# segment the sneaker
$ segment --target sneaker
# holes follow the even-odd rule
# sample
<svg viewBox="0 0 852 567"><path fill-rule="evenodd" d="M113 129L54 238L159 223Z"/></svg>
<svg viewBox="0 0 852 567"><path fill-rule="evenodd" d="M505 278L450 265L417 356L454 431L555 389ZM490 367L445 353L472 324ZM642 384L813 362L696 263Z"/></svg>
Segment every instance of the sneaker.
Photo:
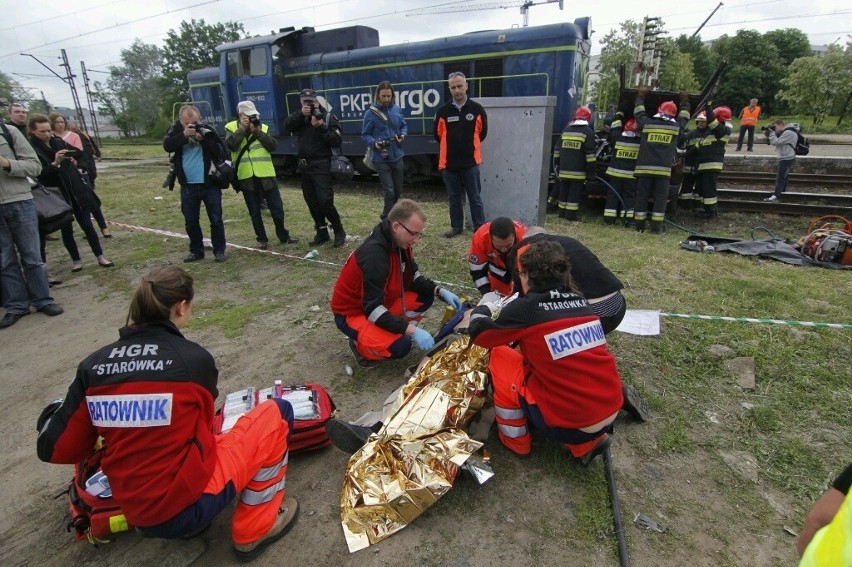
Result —
<svg viewBox="0 0 852 567"><path fill-rule="evenodd" d="M7 312L1 320L0 318L0 329L9 327L13 325L20 319L25 316L29 314L29 312L21 313L16 314Z"/></svg>
<svg viewBox="0 0 852 567"><path fill-rule="evenodd" d="M612 439L608 434L604 433L596 445L587 453L578 459L579 464L586 467L598 456L607 451L611 445Z"/></svg>
<svg viewBox="0 0 852 567"><path fill-rule="evenodd" d="M624 399L622 409L629 413L632 417L639 421L643 422L647 421L649 412L648 401L641 397L632 385L623 385L622 390Z"/></svg>
<svg viewBox="0 0 852 567"><path fill-rule="evenodd" d="M204 256L199 254L191 253L189 255L184 258L183 257L183 262L186 263L194 262L199 261L204 259Z"/></svg>
<svg viewBox="0 0 852 567"><path fill-rule="evenodd" d="M38 311L46 315L51 316L56 316L61 314L64 312L63 308L59 305L55 303L51 303L45 305L41 307Z"/></svg>
<svg viewBox="0 0 852 567"><path fill-rule="evenodd" d="M446 238L452 238L461 234L462 234L463 230L464 229L451 229L442 235Z"/></svg>
<svg viewBox="0 0 852 567"><path fill-rule="evenodd" d="M72 267L71 272L78 272L82 270L83 266L82 261L74 261Z"/></svg>
<svg viewBox="0 0 852 567"><path fill-rule="evenodd" d="M350 350L356 358L356 362L358 366L367 369L374 368L379 365L379 361L370 360L364 357L360 353L357 349L356 345L355 340L350 338L348 342Z"/></svg>
<svg viewBox="0 0 852 567"><path fill-rule="evenodd" d="M114 263L105 258L103 255L97 257L97 260L100 267L108 268L109 267L113 267Z"/></svg>
<svg viewBox="0 0 852 567"><path fill-rule="evenodd" d="M753 152L753 149L752 148L748 148L747 151L749 152Z"/></svg>
<svg viewBox="0 0 852 567"><path fill-rule="evenodd" d="M221 253L215 253L214 256L214 261L220 263L225 262L226 260L226 256L224 252L219 252Z"/></svg>
<svg viewBox="0 0 852 567"><path fill-rule="evenodd" d="M371 428L354 424L333 418L326 423L326 431L328 435L335 447L349 454L353 454L359 450L366 443L373 431Z"/></svg>
<svg viewBox="0 0 852 567"><path fill-rule="evenodd" d="M242 562L246 562L251 561L257 557L270 545L280 539L290 531L297 521L299 512L299 505L296 499L287 496L282 503L282 508L279 510L277 519L266 535L252 543L246 544L235 544L234 549L237 559Z"/></svg>
<svg viewBox="0 0 852 567"><path fill-rule="evenodd" d="M775 195L774 194L764 199L765 202L778 202L779 200L779 198Z"/></svg>

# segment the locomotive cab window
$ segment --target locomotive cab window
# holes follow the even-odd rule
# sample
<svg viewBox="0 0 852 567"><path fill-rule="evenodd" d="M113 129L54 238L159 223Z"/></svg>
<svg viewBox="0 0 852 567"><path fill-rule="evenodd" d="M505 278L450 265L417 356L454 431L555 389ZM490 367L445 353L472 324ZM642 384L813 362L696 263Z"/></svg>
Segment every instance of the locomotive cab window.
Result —
<svg viewBox="0 0 852 567"><path fill-rule="evenodd" d="M257 47L253 48L229 52L227 56L229 76L235 77L256 76L266 75L267 69L267 50L263 47Z"/></svg>

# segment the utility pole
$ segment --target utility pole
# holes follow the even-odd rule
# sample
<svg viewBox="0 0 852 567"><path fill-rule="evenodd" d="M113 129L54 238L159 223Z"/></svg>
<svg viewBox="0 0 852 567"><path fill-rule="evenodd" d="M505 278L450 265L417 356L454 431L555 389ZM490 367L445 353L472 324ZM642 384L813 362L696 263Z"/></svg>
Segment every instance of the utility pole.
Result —
<svg viewBox="0 0 852 567"><path fill-rule="evenodd" d="M93 133L97 143L100 147L101 142L92 93L90 89L90 85L85 65L85 63L81 60L82 77L87 99L90 116L92 123Z"/></svg>
<svg viewBox="0 0 852 567"><path fill-rule="evenodd" d="M72 72L64 47L61 51L63 63L62 64L66 71L66 77L64 80L70 85L73 100L75 105L75 114L80 127L85 131L87 131L85 119L80 102L74 81L75 76Z"/></svg>

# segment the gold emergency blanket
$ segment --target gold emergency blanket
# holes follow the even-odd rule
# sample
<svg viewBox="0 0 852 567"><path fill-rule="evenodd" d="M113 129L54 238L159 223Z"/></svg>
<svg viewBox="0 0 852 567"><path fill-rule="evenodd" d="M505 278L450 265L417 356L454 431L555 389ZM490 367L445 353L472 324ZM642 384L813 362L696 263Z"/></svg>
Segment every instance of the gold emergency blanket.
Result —
<svg viewBox="0 0 852 567"><path fill-rule="evenodd" d="M379 432L371 436L369 441L349 460L341 494L341 516L344 533L350 552L361 550L397 532L418 516L450 489L464 461L483 444L469 438L461 428L483 407L489 351L476 346L469 347L469 337L465 336L454 341L426 362L401 390L390 415Z"/></svg>

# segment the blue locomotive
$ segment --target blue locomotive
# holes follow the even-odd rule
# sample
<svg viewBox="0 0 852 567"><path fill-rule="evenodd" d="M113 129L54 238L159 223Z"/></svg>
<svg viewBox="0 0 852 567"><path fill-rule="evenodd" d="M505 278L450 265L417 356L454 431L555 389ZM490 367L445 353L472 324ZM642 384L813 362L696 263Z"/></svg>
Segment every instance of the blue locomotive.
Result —
<svg viewBox="0 0 852 567"><path fill-rule="evenodd" d="M397 102L405 114L409 132L405 142L407 177L433 174L438 149L432 133L435 110L450 98L446 83L449 72L461 71L468 77L471 97L557 96L553 133L555 137L585 99L590 49L590 18L580 18L571 23L478 32L426 41L380 46L377 30L362 25L324 31L288 28L274 34L240 40L216 47L220 54L220 67L195 70L188 75L192 100L220 131L234 116L238 101L252 100L279 143L273 156L279 169L291 170L295 162L295 140L282 131L284 118L300 107L298 93L309 86L323 96L340 120L344 133L343 150L360 172L367 173L361 162L365 147L360 137L363 115L371 103L376 84L389 79L397 93Z"/></svg>

